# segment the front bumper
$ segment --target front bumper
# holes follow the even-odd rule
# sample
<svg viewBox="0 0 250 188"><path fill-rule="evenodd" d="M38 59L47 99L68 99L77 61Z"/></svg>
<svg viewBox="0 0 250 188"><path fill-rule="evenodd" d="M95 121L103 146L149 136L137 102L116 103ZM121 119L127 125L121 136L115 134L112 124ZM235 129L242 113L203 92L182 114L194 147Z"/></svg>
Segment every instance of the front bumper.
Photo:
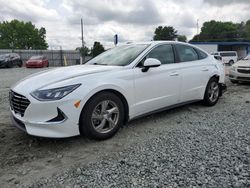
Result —
<svg viewBox="0 0 250 188"><path fill-rule="evenodd" d="M26 129L25 124L14 116L14 115L11 114L11 118L12 124L21 130L25 132L27 132Z"/></svg>
<svg viewBox="0 0 250 188"><path fill-rule="evenodd" d="M61 122L50 123L42 122L33 122L25 121L21 120L21 118L17 116L12 112L11 118L13 125L30 135L41 137L52 138L63 138L70 137L78 135L80 135L79 128L78 124L71 124L73 123L69 121Z"/></svg>
<svg viewBox="0 0 250 188"><path fill-rule="evenodd" d="M30 103L23 115L20 114L11 109L11 119L13 124L20 129L30 135L41 137L60 138L70 137L75 136L80 134L79 127L79 119L81 111L81 108L77 108L73 105L76 99L69 100L52 101L44 102L37 101L31 97L29 97Z"/></svg>
<svg viewBox="0 0 250 188"><path fill-rule="evenodd" d="M42 64L26 64L26 68L43 68L45 66Z"/></svg>
<svg viewBox="0 0 250 188"><path fill-rule="evenodd" d="M232 80L246 82L250 82L250 74L239 73L236 69L236 71L232 70L230 70L229 73L229 79Z"/></svg>

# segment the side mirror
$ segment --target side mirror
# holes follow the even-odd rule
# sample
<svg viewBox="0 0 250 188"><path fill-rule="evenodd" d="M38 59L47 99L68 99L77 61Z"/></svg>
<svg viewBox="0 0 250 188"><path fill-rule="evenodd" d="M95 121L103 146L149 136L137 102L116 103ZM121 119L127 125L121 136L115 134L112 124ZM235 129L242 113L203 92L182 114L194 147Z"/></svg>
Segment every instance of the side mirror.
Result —
<svg viewBox="0 0 250 188"><path fill-rule="evenodd" d="M218 55L214 55L214 58L217 60L222 61L222 57Z"/></svg>
<svg viewBox="0 0 250 188"><path fill-rule="evenodd" d="M150 69L149 68L155 67L159 67L161 64L162 63L158 60L154 58L148 58L144 61L143 65L142 72L146 72Z"/></svg>

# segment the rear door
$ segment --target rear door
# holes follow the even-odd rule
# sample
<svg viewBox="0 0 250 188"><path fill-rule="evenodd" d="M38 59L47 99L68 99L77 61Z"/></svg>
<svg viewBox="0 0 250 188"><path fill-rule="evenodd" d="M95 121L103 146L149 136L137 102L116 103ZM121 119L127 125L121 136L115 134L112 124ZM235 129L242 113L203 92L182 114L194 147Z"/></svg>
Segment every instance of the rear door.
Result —
<svg viewBox="0 0 250 188"><path fill-rule="evenodd" d="M203 98L207 83L209 79L209 73L211 69L210 65L209 64L208 55L205 53L188 45L176 44L175 47L177 53L179 58L179 68L182 75L182 80L181 93L180 102L185 102L195 100L203 99Z"/></svg>

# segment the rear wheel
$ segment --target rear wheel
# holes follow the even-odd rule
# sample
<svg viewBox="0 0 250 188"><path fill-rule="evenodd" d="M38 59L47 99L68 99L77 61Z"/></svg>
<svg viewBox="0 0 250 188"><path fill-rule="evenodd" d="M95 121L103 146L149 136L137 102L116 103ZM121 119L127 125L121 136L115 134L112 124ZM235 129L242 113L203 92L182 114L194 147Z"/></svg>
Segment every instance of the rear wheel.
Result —
<svg viewBox="0 0 250 188"><path fill-rule="evenodd" d="M204 95L203 104L207 106L214 106L218 101L220 94L220 87L218 81L218 79L214 77L210 79L207 85L206 90Z"/></svg>
<svg viewBox="0 0 250 188"><path fill-rule="evenodd" d="M93 97L88 101L81 114L80 119L80 132L86 136L93 139L100 140L107 139L113 136L119 129L122 125L124 121L124 109L123 104L120 98L114 94L110 92L101 92Z"/></svg>

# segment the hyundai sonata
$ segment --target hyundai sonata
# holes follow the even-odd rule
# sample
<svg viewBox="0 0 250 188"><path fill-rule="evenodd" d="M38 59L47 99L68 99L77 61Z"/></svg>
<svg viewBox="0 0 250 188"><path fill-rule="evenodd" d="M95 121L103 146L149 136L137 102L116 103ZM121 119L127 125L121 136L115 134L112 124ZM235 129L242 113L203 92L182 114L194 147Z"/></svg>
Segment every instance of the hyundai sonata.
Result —
<svg viewBox="0 0 250 188"><path fill-rule="evenodd" d="M165 41L157 41L159 42L135 43L119 46L105 52L83 65L72 66L48 70L30 76L22 80L12 87L10 91L10 105L12 121L14 125L31 135L43 137L69 137L81 134L94 139L106 139L114 135L123 124L132 119L143 116L147 114L164 110L196 101L202 101L206 106L211 106L215 105L222 94L224 82L224 68L215 58L204 51L192 45L185 43Z"/></svg>

